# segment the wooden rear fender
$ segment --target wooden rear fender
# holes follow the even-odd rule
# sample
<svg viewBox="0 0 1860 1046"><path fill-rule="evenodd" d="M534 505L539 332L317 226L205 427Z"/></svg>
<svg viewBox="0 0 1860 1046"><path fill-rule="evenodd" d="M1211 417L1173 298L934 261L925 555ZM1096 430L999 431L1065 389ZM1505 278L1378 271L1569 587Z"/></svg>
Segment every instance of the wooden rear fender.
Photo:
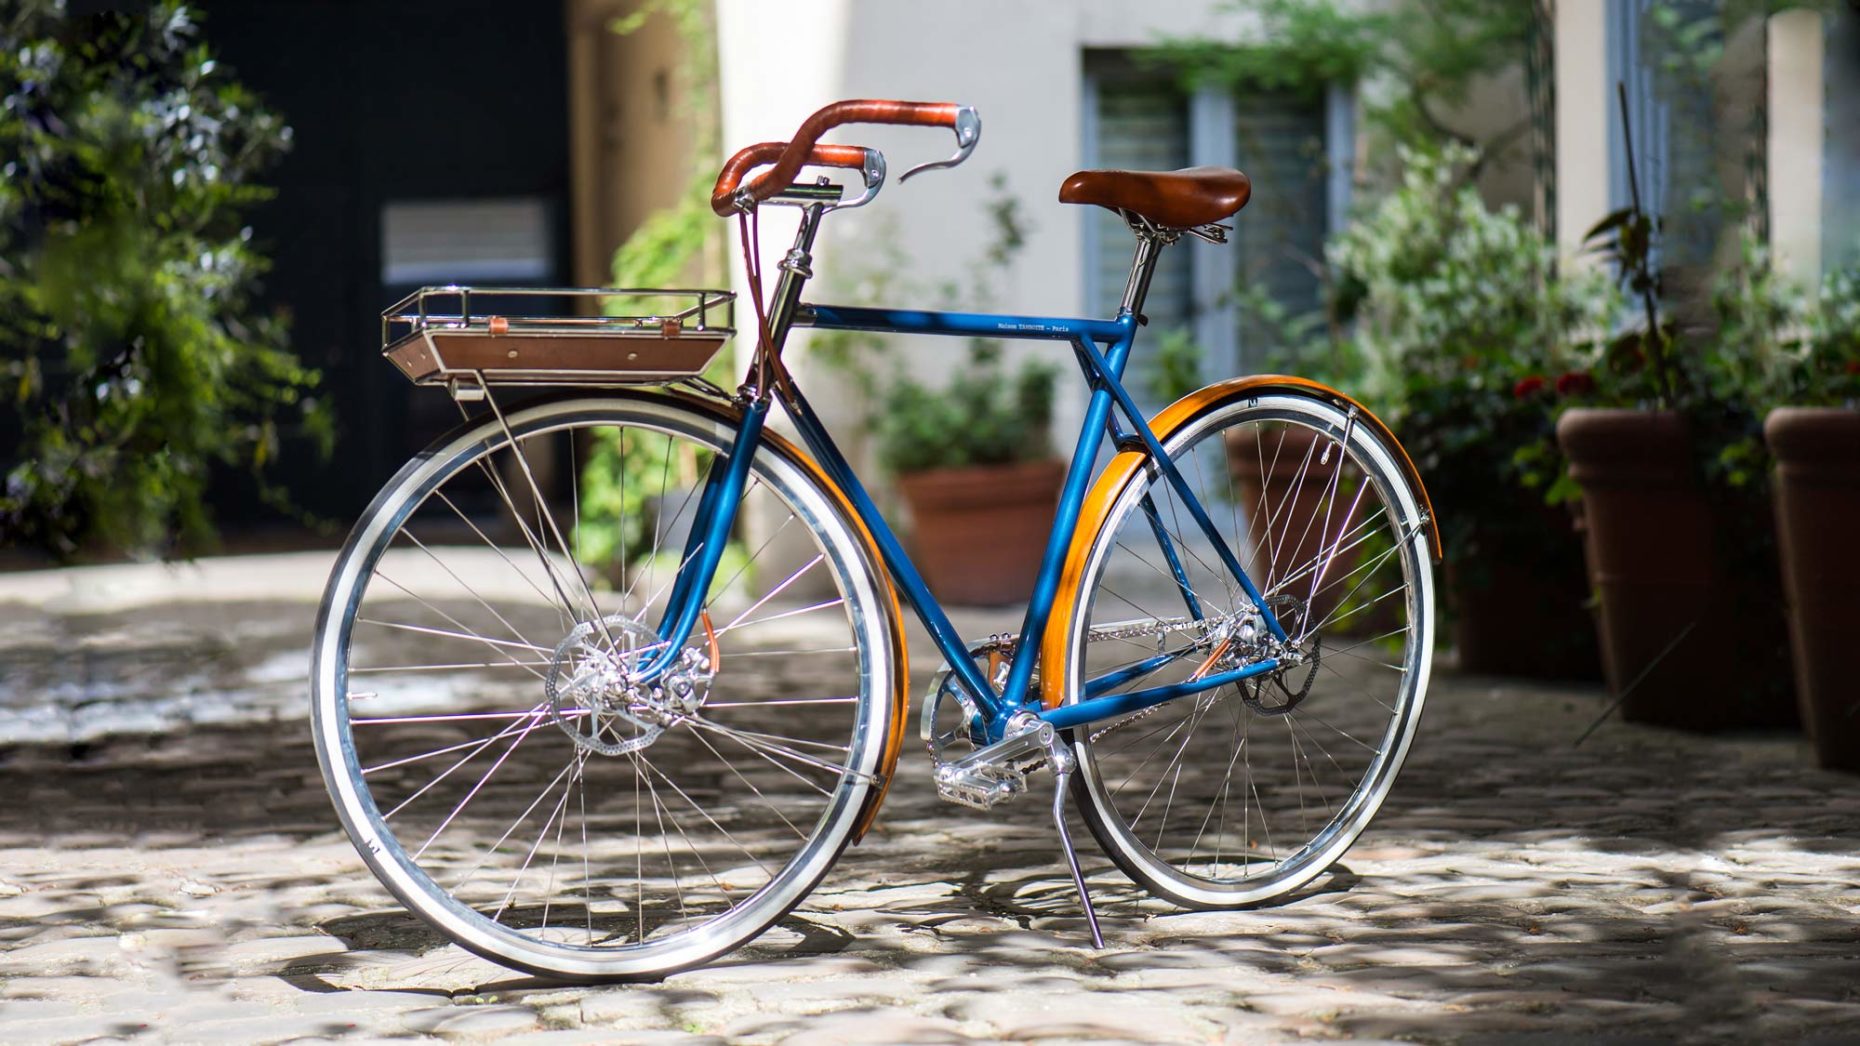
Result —
<svg viewBox="0 0 1860 1046"><path fill-rule="evenodd" d="M1112 459L1086 496L1066 559L1052 612L1042 639L1040 683L1044 707L1057 708L1064 700L1065 673L1058 668L1067 654L1066 631L1076 604L1091 543L1104 523L1115 500L1141 467L1145 454L1125 450ZM1256 375L1221 382L1196 391L1167 406L1150 420L1151 428L1159 441L1167 441L1174 433L1209 410L1243 398L1277 392L1315 396L1359 410L1359 422L1368 425L1395 450L1399 467L1417 492L1426 517L1433 559L1438 564L1444 552L1434 511L1420 474L1392 431L1368 409L1344 393L1309 379L1283 375Z"/></svg>
<svg viewBox="0 0 1860 1046"><path fill-rule="evenodd" d="M891 695L891 723L877 771L881 783L864 802L850 841L859 843L872 826L895 775L910 712L908 656L900 601L886 569L878 545L843 491L803 449L771 429L765 427L762 439L803 467L831 495L853 525L877 569L877 576L895 640L892 646L892 668L894 681ZM664 394L699 412L732 424L741 423L742 411L710 399L670 389Z"/></svg>

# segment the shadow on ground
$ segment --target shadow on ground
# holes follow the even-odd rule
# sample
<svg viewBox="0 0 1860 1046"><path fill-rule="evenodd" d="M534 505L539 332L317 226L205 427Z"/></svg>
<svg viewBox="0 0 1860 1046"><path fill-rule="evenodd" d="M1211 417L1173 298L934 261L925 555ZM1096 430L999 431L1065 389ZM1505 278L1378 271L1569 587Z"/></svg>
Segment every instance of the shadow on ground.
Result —
<svg viewBox="0 0 1860 1046"><path fill-rule="evenodd" d="M1112 1035L1171 1042L1302 1036L1466 1041L1730 1039L1756 1042L1860 1037L1860 781L1804 769L1800 742L1780 737L1694 738L1610 723L1579 748L1570 743L1603 706L1599 694L1446 675L1436 689L1420 744L1383 813L1344 864L1287 903L1251 912L1179 912L1142 896L1095 854L1089 861L1110 947L1093 953L1040 803L1022 803L995 819L936 802L921 757L910 755L878 831L848 854L820 891L759 943L706 967L647 986L568 987L504 972L461 951L391 903L338 833L301 718L0 749L0 1016L29 1020L93 980L92 1009L138 976L183 994L214 986L316 1033L313 996L328 996L352 1029L391 1034L478 1027L477 1033L591 1026L706 1033L753 1041L838 1034L855 1042L868 1021L920 1039Z"/></svg>

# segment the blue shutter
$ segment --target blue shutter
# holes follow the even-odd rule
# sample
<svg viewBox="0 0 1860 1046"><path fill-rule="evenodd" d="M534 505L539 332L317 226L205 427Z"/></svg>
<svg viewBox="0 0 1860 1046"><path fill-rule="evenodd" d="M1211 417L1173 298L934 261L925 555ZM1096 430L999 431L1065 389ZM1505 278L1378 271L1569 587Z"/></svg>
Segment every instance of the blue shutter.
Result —
<svg viewBox="0 0 1860 1046"><path fill-rule="evenodd" d="M1253 197L1236 219L1233 236L1239 286L1244 290L1263 289L1292 319L1314 313L1322 308L1322 281L1317 273L1329 224L1330 183L1324 99L1247 91L1235 100L1235 141L1237 165L1253 180ZM1243 311L1240 317L1242 354L1252 370L1289 366L1270 329Z"/></svg>
<svg viewBox="0 0 1860 1046"><path fill-rule="evenodd" d="M1093 135L1087 135L1088 147L1095 147L1085 160L1088 167L1137 170L1175 170L1189 165L1189 115L1187 98L1171 78L1139 70L1112 59L1088 64ZM1189 250L1179 245L1164 250L1154 275L1143 311L1149 320L1126 372L1125 383L1137 402L1150 409L1161 405L1150 390L1153 354L1145 354L1163 332L1192 324L1193 292ZM1087 312L1109 317L1117 307L1125 287L1136 242L1118 215L1102 208L1091 208Z"/></svg>

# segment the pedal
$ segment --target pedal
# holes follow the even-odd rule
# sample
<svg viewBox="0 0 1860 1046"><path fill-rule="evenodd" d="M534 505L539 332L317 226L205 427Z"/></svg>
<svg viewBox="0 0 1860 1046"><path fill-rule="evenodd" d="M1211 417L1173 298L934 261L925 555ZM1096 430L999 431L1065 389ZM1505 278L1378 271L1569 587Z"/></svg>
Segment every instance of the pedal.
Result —
<svg viewBox="0 0 1860 1046"><path fill-rule="evenodd" d="M975 751L960 759L937 766L934 776L939 798L976 809L989 809L1026 792L1028 775L1048 765L1058 742L1055 727L1023 712L1010 723L1011 733L1000 741Z"/></svg>

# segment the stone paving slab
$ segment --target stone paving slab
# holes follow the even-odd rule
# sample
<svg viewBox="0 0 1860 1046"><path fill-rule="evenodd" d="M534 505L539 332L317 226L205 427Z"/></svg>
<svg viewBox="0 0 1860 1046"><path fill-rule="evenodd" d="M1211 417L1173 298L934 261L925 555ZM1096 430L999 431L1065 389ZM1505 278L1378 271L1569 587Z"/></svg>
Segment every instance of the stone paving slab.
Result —
<svg viewBox="0 0 1860 1046"><path fill-rule="evenodd" d="M131 586L115 601L46 595L8 599L0 582L0 715L33 711L60 729L0 737L0 1042L662 1042L835 1043L967 1041L1241 1043L1320 1039L1462 1042L1860 1041L1860 780L1810 770L1799 738L1697 738L1610 722L1579 748L1571 743L1605 705L1599 692L1439 674L1415 754L1378 819L1336 871L1286 905L1239 913L1183 913L1141 895L1096 853L1086 858L1105 924L1107 949L1091 950L1040 802L1004 807L995 818L938 803L913 745L878 827L774 933L716 964L648 985L571 987L517 975L455 948L398 908L369 875L335 824L302 721L302 664L312 609L278 577L275 598L161 600Z"/></svg>

